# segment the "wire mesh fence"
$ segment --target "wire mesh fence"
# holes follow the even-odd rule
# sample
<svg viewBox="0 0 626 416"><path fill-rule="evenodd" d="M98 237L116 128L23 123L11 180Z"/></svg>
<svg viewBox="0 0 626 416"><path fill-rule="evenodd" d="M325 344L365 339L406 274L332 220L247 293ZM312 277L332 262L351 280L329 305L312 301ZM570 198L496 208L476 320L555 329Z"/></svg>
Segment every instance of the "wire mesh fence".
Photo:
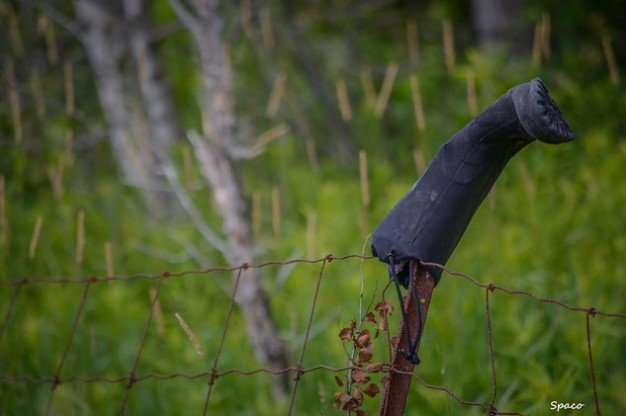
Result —
<svg viewBox="0 0 626 416"><path fill-rule="evenodd" d="M294 414L301 378L315 372L327 372L330 376L343 375L349 384L346 389L338 377L336 382L347 392L335 394L333 400L335 407L359 414L364 393L375 397L379 391L377 387L371 387L370 377L375 373L382 376L382 387L385 388L385 374L392 372L403 373L403 369L391 368L388 363L373 364L361 355L356 360L354 351L346 366L339 367L323 363L305 367L304 361L314 322L319 318L316 314L320 290L330 263L357 259L364 263L374 258L360 254L350 254L343 256L328 255L322 258L264 262L259 264L243 264L237 267L214 267L198 270L125 275L80 277L28 277L12 280L0 280L0 286L10 290L0 326L0 345L11 341L5 336L8 324L14 319L13 313L25 288L45 284L48 293L54 295L54 290L60 286L76 285L81 288L72 320L68 323L69 333L56 360L55 371L46 376L8 373L0 375L0 381L10 392L19 383L50 386L44 414L51 414L56 392L61 385L102 383L123 386L124 392L119 403L109 403L121 413L125 413L135 386L146 381L185 380L204 380L205 390L202 411L206 415L210 407L214 386L232 376L275 375L288 373L293 378L287 413ZM284 368L224 368L220 363L225 341L233 329L233 316L240 279L246 278L246 270L296 264L317 265L305 330L297 360L291 366ZM178 372L159 373L138 371L147 338L159 309L158 302L163 293L168 290L165 282L193 275L208 275L219 272L231 272L235 274L235 281L229 296L225 318L220 335L215 341L215 350L209 361L210 367L196 373ZM150 307L146 314L140 337L127 373L115 375L95 375L67 374L66 364L75 338L80 332L86 304L91 300L94 286L149 279L157 284L151 294ZM626 314L573 305L558 299L544 297L527 291L512 289L491 283L484 283L466 274L453 271L439 264L423 262L423 266L441 268L451 276L468 281L476 288L484 291L485 322L491 384L488 401L466 400L447 387L430 383L417 374L409 373L421 386L432 392L443 392L460 405L484 409L489 415L518 415L523 413L495 408L498 391L498 380L494 350L494 332L492 321L497 318L492 311L491 303L494 294L499 293L509 296L524 296L535 302L547 303L570 312L585 314L585 334L589 373L589 386L593 391L595 414L601 414L600 386L595 375L591 323L594 317L626 319ZM359 336L366 333L359 325L366 320L376 321L372 314L372 301L357 326L353 323L351 336L344 331L340 338L354 340L355 346L368 349L369 337L365 341ZM391 359L391 349L396 341L391 335L387 324L380 326L387 334L386 349ZM191 330L181 323L193 344L197 343ZM383 303L385 299L386 286L382 293ZM376 306L377 312L387 306ZM381 312L381 320L387 316ZM357 387L351 390L350 383Z"/></svg>

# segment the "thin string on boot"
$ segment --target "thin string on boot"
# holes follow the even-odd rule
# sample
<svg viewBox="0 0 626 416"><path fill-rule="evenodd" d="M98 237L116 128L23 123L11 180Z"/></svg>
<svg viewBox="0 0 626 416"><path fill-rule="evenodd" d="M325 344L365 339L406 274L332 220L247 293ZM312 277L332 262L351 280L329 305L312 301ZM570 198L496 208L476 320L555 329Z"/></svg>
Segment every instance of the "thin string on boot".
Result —
<svg viewBox="0 0 626 416"><path fill-rule="evenodd" d="M423 326L423 322L421 305L421 301L418 295L416 285L417 287L417 282L411 278L409 282L409 286L416 301L417 312L418 320L418 331L415 339L413 343L409 345L409 350L406 358L414 364L419 364L420 360L418 356L416 351L420 342L422 336Z"/></svg>
<svg viewBox="0 0 626 416"><path fill-rule="evenodd" d="M400 309L402 316L408 350L404 355L407 360L416 365L419 364L420 361L415 351L421 337L422 327L422 316L420 305L418 299L418 314L419 320L418 333L415 341L411 343L410 333L408 323L407 312L405 310L400 287L401 283L395 267L395 260L393 252L389 254L390 263L389 261L389 272L390 278L394 281ZM409 284L413 286L414 294L417 300L417 295L415 289L415 283L410 281Z"/></svg>

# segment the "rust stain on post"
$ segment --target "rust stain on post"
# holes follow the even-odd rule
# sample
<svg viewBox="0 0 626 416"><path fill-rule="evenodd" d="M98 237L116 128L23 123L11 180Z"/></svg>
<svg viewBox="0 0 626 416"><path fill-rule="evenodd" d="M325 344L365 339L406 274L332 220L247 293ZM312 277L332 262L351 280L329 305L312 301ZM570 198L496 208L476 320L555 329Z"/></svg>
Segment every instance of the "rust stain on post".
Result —
<svg viewBox="0 0 626 416"><path fill-rule="evenodd" d="M404 354L408 349L405 331L409 331L412 342L417 335L419 326L419 319L416 305L420 302L422 321L421 325L423 333L430 301L435 282L432 276L425 270L419 267L418 263L412 263L411 272L413 279L412 285L416 285L416 292L409 288L404 304L407 314L407 322L403 324L398 333L398 343L394 351L390 367L389 380L384 387L384 392L378 413L379 416L403 416L414 367L414 364L407 360ZM418 344L416 352L420 349Z"/></svg>

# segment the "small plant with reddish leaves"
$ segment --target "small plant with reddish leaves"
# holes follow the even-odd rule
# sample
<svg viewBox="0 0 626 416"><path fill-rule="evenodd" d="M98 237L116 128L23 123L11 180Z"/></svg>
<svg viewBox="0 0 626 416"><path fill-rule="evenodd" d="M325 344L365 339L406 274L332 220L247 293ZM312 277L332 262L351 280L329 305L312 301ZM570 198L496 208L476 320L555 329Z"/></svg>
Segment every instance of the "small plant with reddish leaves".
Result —
<svg viewBox="0 0 626 416"><path fill-rule="evenodd" d="M335 393L333 399L333 407L358 416L366 416L367 414L362 408L365 396L372 398L377 396L382 389L378 386L385 383L386 376L381 377L380 384L373 380L371 375L383 371L387 365L373 362L374 349L374 343L379 337L381 331L385 332L389 342L389 332L387 316L394 312L394 305L382 299L374 308L378 315L371 311L367 312L359 321L352 319L350 325L340 330L338 336L341 341L352 345L352 351L348 356L350 368L344 379L335 375L336 384L343 390ZM364 324L371 326L371 328L363 328Z"/></svg>

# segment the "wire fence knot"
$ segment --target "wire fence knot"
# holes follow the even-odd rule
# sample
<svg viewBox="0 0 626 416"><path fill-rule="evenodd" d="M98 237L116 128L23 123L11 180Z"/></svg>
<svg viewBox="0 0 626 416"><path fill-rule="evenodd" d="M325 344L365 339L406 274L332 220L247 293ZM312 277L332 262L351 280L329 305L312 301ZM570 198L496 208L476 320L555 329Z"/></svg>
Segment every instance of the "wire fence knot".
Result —
<svg viewBox="0 0 626 416"><path fill-rule="evenodd" d="M52 378L51 390L55 390L60 383L61 385L61 381L59 375L55 375L53 379Z"/></svg>
<svg viewBox="0 0 626 416"><path fill-rule="evenodd" d="M242 271L243 270L247 270L251 267L250 266L247 262L245 264L244 262L241 266Z"/></svg>
<svg viewBox="0 0 626 416"><path fill-rule="evenodd" d="M219 377L220 376L218 372L214 369L212 369L209 379L207 383L210 386L212 386Z"/></svg>
<svg viewBox="0 0 626 416"><path fill-rule="evenodd" d="M325 261L330 263L334 258L335 257L331 254L327 254L324 259Z"/></svg>
<svg viewBox="0 0 626 416"><path fill-rule="evenodd" d="M166 278L170 277L170 271L165 271L162 273L162 277L164 278Z"/></svg>
<svg viewBox="0 0 626 416"><path fill-rule="evenodd" d="M133 374L128 377L128 382L126 386L127 389L130 389L133 385L133 384L137 382L137 379L135 375Z"/></svg>
<svg viewBox="0 0 626 416"><path fill-rule="evenodd" d="M299 381L299 380L304 373L303 367L301 365L297 365L299 366L295 367L295 372L294 381Z"/></svg>
<svg viewBox="0 0 626 416"><path fill-rule="evenodd" d="M592 308L594 307L587 309L587 314L593 317L597 314L597 312L596 308Z"/></svg>
<svg viewBox="0 0 626 416"><path fill-rule="evenodd" d="M499 414L498 410L491 404L489 404L487 408L489 416L495 416Z"/></svg>
<svg viewBox="0 0 626 416"><path fill-rule="evenodd" d="M496 288L496 285L492 283L490 283L487 285L487 289L491 292L495 292Z"/></svg>

